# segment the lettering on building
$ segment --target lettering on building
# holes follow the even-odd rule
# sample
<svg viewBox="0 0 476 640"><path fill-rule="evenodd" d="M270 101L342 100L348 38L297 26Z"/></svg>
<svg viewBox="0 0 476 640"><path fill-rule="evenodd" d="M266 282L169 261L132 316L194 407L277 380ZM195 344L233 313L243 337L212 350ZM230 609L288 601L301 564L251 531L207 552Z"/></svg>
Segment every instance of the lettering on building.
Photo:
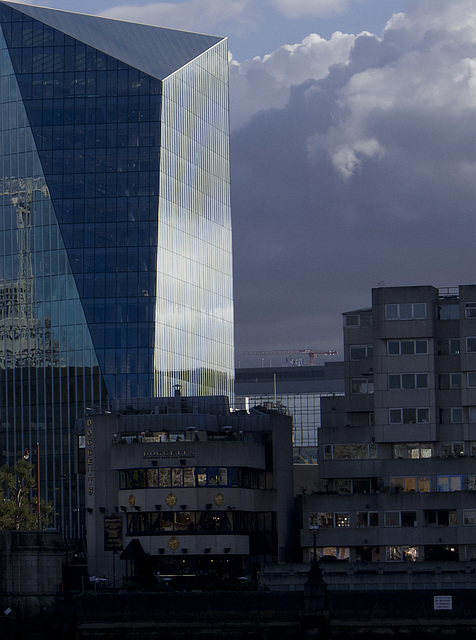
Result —
<svg viewBox="0 0 476 640"><path fill-rule="evenodd" d="M179 450L157 451L147 451L147 450L143 452L143 458L148 459L160 459L183 458L195 458L195 451L188 449L183 449Z"/></svg>
<svg viewBox="0 0 476 640"><path fill-rule="evenodd" d="M92 496L94 492L93 473L93 439L92 420L87 418L86 423L86 479L88 490L88 495Z"/></svg>

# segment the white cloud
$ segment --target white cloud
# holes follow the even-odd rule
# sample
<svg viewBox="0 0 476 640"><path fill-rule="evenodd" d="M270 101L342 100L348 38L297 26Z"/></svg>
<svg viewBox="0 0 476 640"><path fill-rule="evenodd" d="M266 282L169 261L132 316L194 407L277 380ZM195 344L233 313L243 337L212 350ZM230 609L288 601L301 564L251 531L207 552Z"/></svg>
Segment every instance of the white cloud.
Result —
<svg viewBox="0 0 476 640"><path fill-rule="evenodd" d="M314 37L306 44L283 47L268 57L247 62L232 69L232 108L245 114L242 125L233 131L231 140L234 231L235 297L237 318L235 342L248 348L275 349L278 344L314 345L317 339L328 348L341 339L340 312L367 304L370 288L384 279L388 286L425 284L452 286L473 280L476 269L476 3L472 0L415 0L407 13L392 17L382 35L339 36L334 43ZM272 237L273 252L264 251Z"/></svg>
<svg viewBox="0 0 476 640"><path fill-rule="evenodd" d="M231 117L233 127L241 126L259 111L284 107L289 97L291 87L301 84L307 80L319 80L327 76L332 65L339 64L346 64L356 36L335 32L329 41L315 34L308 35L300 44L285 45L263 58L258 57L241 63L232 61L230 72L230 86L232 110Z"/></svg>
<svg viewBox="0 0 476 640"><path fill-rule="evenodd" d="M338 14L343 14L347 9L349 5L349 0L270 0L270 3L280 12L285 16L290 18L313 17L321 17Z"/></svg>
<svg viewBox="0 0 476 640"><path fill-rule="evenodd" d="M154 2L144 5L120 5L109 8L99 14L109 17L179 29L197 32L211 32L218 25L233 23L235 29L252 24L253 19L252 0L187 0L180 2Z"/></svg>

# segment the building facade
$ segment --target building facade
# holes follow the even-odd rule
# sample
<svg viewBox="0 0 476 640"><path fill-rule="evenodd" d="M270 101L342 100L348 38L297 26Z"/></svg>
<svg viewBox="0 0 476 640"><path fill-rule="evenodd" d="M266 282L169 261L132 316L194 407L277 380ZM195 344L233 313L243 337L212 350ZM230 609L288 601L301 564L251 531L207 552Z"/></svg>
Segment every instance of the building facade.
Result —
<svg viewBox="0 0 476 640"><path fill-rule="evenodd" d="M318 553L355 563L357 568L364 563L380 563L384 567L405 563L453 561L467 562L476 560L476 284L443 290L425 286L372 289L372 307L344 314L345 372L346 397L324 400L319 451L319 474L324 484L320 495L302 497L303 518L302 541L307 557L312 554L313 536L317 534Z"/></svg>
<svg viewBox="0 0 476 640"><path fill-rule="evenodd" d="M81 486L72 468L73 424L86 411L106 408L113 399L172 394L176 383L188 394L232 396L234 377L231 231L229 181L228 70L227 39L0 1L0 94L1 108L0 193L0 346L1 440L2 462L10 463L39 442L42 497L55 503L55 525L73 537L81 532Z"/></svg>
<svg viewBox="0 0 476 640"><path fill-rule="evenodd" d="M156 584L156 576L188 576L212 571L223 576L238 577L254 573L261 563L283 560L292 556L293 504L291 418L275 411L230 412L227 397L183 397L177 388L173 397L132 400L131 404L115 403L113 413L89 416L81 422L85 448L79 451L79 464L83 464L86 477L86 513L89 573L113 582L125 576Z"/></svg>
<svg viewBox="0 0 476 640"><path fill-rule="evenodd" d="M296 366L237 368L235 374L236 407L240 409L247 409L254 406L282 407L293 419L293 444L295 464L317 464L317 456L318 434L321 422L321 397L340 395L344 394L344 362L331 362L316 366Z"/></svg>

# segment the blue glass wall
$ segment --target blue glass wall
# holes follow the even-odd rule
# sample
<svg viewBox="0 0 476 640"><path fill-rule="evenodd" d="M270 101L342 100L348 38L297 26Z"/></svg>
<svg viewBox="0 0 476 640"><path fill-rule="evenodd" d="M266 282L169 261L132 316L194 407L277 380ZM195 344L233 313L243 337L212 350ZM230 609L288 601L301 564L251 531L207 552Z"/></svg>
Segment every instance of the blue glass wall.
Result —
<svg viewBox="0 0 476 640"><path fill-rule="evenodd" d="M173 394L173 384L180 383L184 394L233 395L233 351L230 207L229 203L227 54L224 40L166 78L155 77L104 52L109 26L116 22L80 16L105 30L97 49L68 34L75 28L60 30L26 14L43 14L72 25L76 15L25 6L24 12L0 2L0 102L1 106L0 193L0 327L1 461L10 463L40 442L42 495L55 503L55 524L71 535L79 533L83 487L73 468L74 420L86 411L106 407L111 399ZM162 58L170 62L174 32L165 29L168 46ZM175 50L187 40L183 32L175 43ZM197 34L190 34L193 51L197 48Z"/></svg>

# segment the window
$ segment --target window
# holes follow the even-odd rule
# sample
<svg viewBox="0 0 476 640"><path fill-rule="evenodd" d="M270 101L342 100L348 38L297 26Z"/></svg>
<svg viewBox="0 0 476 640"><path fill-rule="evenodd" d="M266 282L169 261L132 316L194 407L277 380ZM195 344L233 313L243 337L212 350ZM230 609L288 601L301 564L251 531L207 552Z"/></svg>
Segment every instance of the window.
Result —
<svg viewBox="0 0 476 640"><path fill-rule="evenodd" d="M332 447L331 458L327 458L325 459L344 460L355 460L372 458L376 458L376 445L364 443L365 444L342 444L326 445L326 447ZM327 455L327 450L325 450L325 455Z"/></svg>
<svg viewBox="0 0 476 640"><path fill-rule="evenodd" d="M401 526L404 527L415 527L416 525L417 516L416 515L416 511L402 511L401 514Z"/></svg>
<svg viewBox="0 0 476 640"><path fill-rule="evenodd" d="M451 423L462 423L463 421L463 411L461 407L455 407L450 409Z"/></svg>
<svg viewBox="0 0 476 640"><path fill-rule="evenodd" d="M397 320L418 319L422 319L426 318L426 303L417 303L409 304L403 303L401 304L391 304L385 305L385 316L387 320Z"/></svg>
<svg viewBox="0 0 476 640"><path fill-rule="evenodd" d="M378 512L370 512L364 511L362 512L357 512L356 517L356 528L378 527Z"/></svg>
<svg viewBox="0 0 476 640"><path fill-rule="evenodd" d="M399 492L430 492L430 483L428 477L390 477L390 486L394 491Z"/></svg>
<svg viewBox="0 0 476 640"><path fill-rule="evenodd" d="M308 527L311 529L315 529L319 527L319 522L318 513L312 512L314 513L309 513L308 522Z"/></svg>
<svg viewBox="0 0 476 640"><path fill-rule="evenodd" d="M350 527L350 522L349 513L345 513L341 512L337 513L327 512L322 512L318 514L318 523L320 528L346 527Z"/></svg>
<svg viewBox="0 0 476 640"><path fill-rule="evenodd" d="M467 375L467 383L468 387L476 387L476 372L468 372Z"/></svg>
<svg viewBox="0 0 476 640"><path fill-rule="evenodd" d="M464 443L460 442L458 443L444 443L440 444L440 456L444 458L452 457L456 457L464 455Z"/></svg>
<svg viewBox="0 0 476 640"><path fill-rule="evenodd" d="M476 407L472 406L468 408L469 422L470 423L476 423Z"/></svg>
<svg viewBox="0 0 476 640"><path fill-rule="evenodd" d="M320 528L332 528L333 526L333 513L329 512L322 512L318 514L318 523Z"/></svg>
<svg viewBox="0 0 476 640"><path fill-rule="evenodd" d="M402 458L407 459L414 459L429 458L433 457L433 449L431 444L427 443L397 443L392 445L393 458L396 459Z"/></svg>
<svg viewBox="0 0 476 640"><path fill-rule="evenodd" d="M467 353L476 353L476 337L467 337L466 342L467 349Z"/></svg>
<svg viewBox="0 0 476 640"><path fill-rule="evenodd" d="M425 522L426 526L437 527L457 526L457 510L447 510L449 509L437 510L432 509L430 510L424 510L424 514Z"/></svg>
<svg viewBox="0 0 476 640"><path fill-rule="evenodd" d="M473 303L466 303L465 308L465 318L469 319L470 318L476 318L476 302L471 302Z"/></svg>
<svg viewBox="0 0 476 640"><path fill-rule="evenodd" d="M400 512L398 511L388 511L384 513L385 517L385 526L388 527L399 527L400 525Z"/></svg>
<svg viewBox="0 0 476 640"><path fill-rule="evenodd" d="M372 325L372 314L371 309L367 311L363 311L359 313L351 313L347 315L344 315L344 322L346 327L356 328L361 327L368 327Z"/></svg>
<svg viewBox="0 0 476 640"><path fill-rule="evenodd" d="M438 355L458 355L460 352L460 340L455 338L456 339L450 339L438 340L437 345L438 351Z"/></svg>
<svg viewBox="0 0 476 640"><path fill-rule="evenodd" d="M459 311L459 304L443 304L438 306L438 320L458 320L460 316Z"/></svg>
<svg viewBox="0 0 476 640"><path fill-rule="evenodd" d="M388 374L388 389L391 390L424 389L428 388L428 374L424 373L419 373L415 374Z"/></svg>
<svg viewBox="0 0 476 640"><path fill-rule="evenodd" d="M404 424L429 423L429 408L394 408L389 410L389 424Z"/></svg>
<svg viewBox="0 0 476 640"><path fill-rule="evenodd" d="M446 373L439 375L439 389L443 390L452 389L461 389L461 373Z"/></svg>
<svg viewBox="0 0 476 640"><path fill-rule="evenodd" d="M341 494L359 494L374 493L377 489L377 483L375 478L369 478L349 479L337 478L330 482L329 489Z"/></svg>
<svg viewBox="0 0 476 640"><path fill-rule="evenodd" d="M445 492L462 491L462 475L452 475L450 476L437 476L437 492Z"/></svg>
<svg viewBox="0 0 476 640"><path fill-rule="evenodd" d="M335 482L335 489L337 493L342 494L352 494L352 480L350 479L336 479Z"/></svg>
<svg viewBox="0 0 476 640"><path fill-rule="evenodd" d="M372 343L367 345L350 345L350 361L356 361L370 357L372 357L373 353L373 347Z"/></svg>
<svg viewBox="0 0 476 640"><path fill-rule="evenodd" d="M366 395L374 393L374 383L373 378L361 378L357 379L351 379L351 394L362 394Z"/></svg>
<svg viewBox="0 0 476 640"><path fill-rule="evenodd" d="M386 560L390 562L400 562L402 561L407 562L418 561L418 547L402 546L390 546L386 548Z"/></svg>
<svg viewBox="0 0 476 640"><path fill-rule="evenodd" d="M476 525L476 510L464 510L463 513L463 524L472 526Z"/></svg>
<svg viewBox="0 0 476 640"><path fill-rule="evenodd" d="M399 341L388 341L387 346L387 351L388 355L420 355L428 353L428 340L401 340Z"/></svg>
<svg viewBox="0 0 476 640"><path fill-rule="evenodd" d="M360 563L373 562L380 562L380 551L379 547L363 546L355 546L355 561Z"/></svg>
<svg viewBox="0 0 476 640"><path fill-rule="evenodd" d="M350 525L349 513L336 513L335 516L335 526L338 527L349 527Z"/></svg>
<svg viewBox="0 0 476 640"><path fill-rule="evenodd" d="M332 557L338 560L348 560L350 556L350 551L349 547L324 547L321 549L317 549L317 553L318 557Z"/></svg>

